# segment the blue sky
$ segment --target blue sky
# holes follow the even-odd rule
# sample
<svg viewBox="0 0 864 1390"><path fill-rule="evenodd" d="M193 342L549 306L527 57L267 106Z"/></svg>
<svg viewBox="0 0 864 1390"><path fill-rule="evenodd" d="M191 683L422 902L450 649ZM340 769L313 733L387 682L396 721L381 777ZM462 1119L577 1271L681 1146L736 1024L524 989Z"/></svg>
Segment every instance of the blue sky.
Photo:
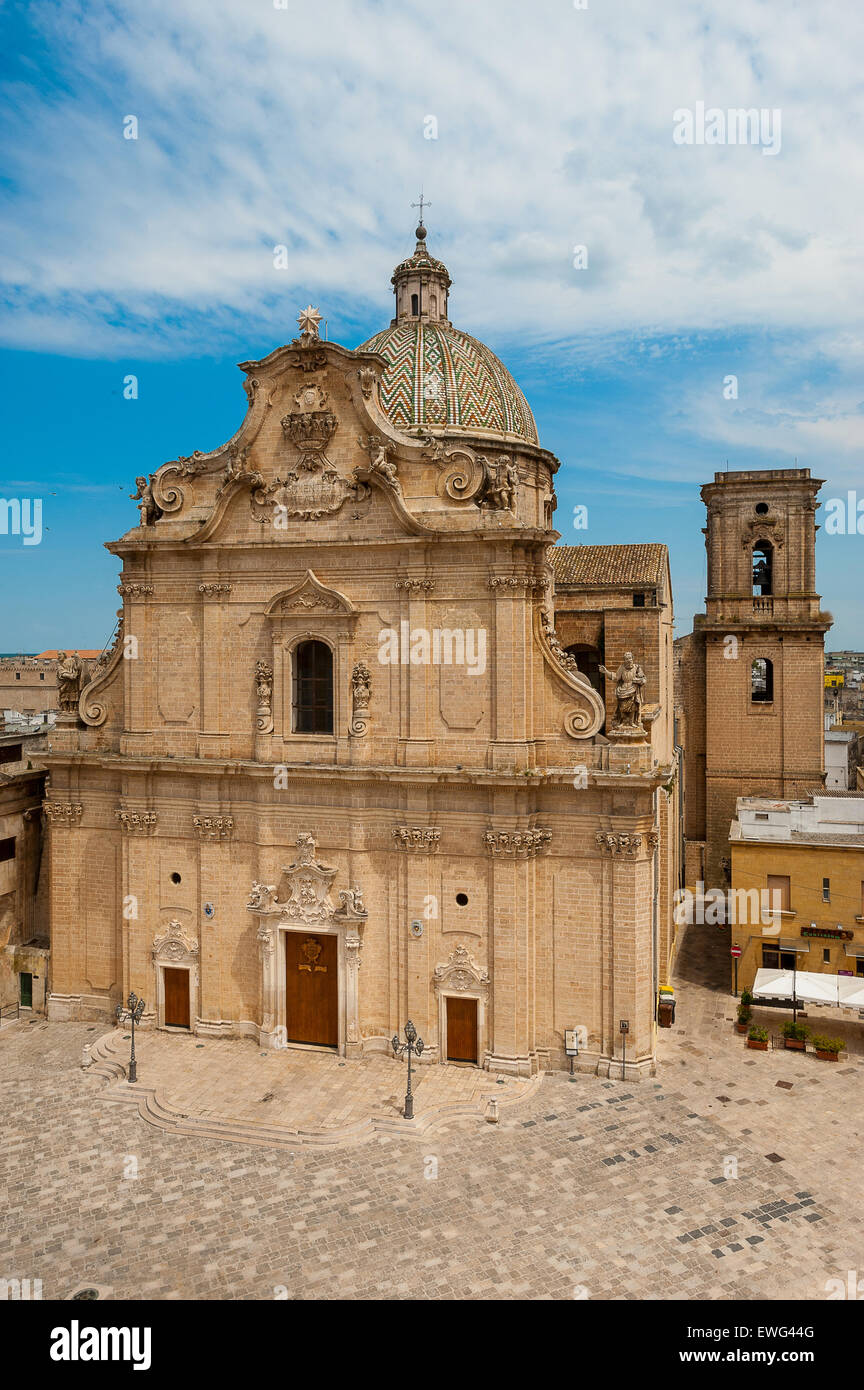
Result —
<svg viewBox="0 0 864 1390"><path fill-rule="evenodd" d="M246 409L237 364L293 337L298 308L311 301L327 317L330 337L354 347L391 318L391 267L413 248L414 200L425 186L430 247L451 269L453 322L487 342L506 362L534 407L543 443L560 457L557 526L566 542L666 541L671 551L678 631L687 631L706 589L700 486L722 468L806 466L826 481L822 498L864 493L861 302L861 15L840 0L817 7L793 3L591 0L585 11L559 0L422 4L329 0L325 8L250 0L153 0L145 7L94 3L1 7L6 76L0 88L2 165L0 354L7 444L0 497L42 497L44 536L39 547L0 534L1 650L101 646L114 626L117 564L102 546L135 524L134 478L170 458L215 446L234 433ZM782 148L769 158L756 146L676 146L672 112L698 103L781 110ZM862 647L860 581L864 536L818 536L818 586L836 621L828 646ZM589 530L572 531L573 505L588 505ZM126 374L139 377L139 399L122 399ZM273 246L288 246L288 270L274 269ZM138 118L138 140L122 138L128 115ZM728 375L738 377L738 399L723 398ZM573 266L575 246L588 247L587 268Z"/></svg>

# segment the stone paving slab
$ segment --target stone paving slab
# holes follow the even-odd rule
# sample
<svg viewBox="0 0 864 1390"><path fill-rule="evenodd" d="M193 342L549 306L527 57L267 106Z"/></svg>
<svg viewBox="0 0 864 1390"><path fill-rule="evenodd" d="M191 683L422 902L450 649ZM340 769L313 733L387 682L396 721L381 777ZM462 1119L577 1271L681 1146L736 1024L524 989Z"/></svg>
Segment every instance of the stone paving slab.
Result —
<svg viewBox="0 0 864 1390"><path fill-rule="evenodd" d="M457 1117L483 1119L493 1097L499 1108L524 1100L538 1089L543 1078L497 1078L474 1067L420 1064L413 1073L414 1121L403 1119L407 1063L380 1056L352 1059L305 1050L261 1050L247 1041L224 1039L200 1041L191 1036L147 1032L136 1036L137 1083L131 1086L125 1078L130 1048L129 1035L116 1028L92 1044L90 1076L114 1083L103 1098L108 1103L132 1106L142 1120L176 1132L265 1145L354 1142L385 1131L421 1135Z"/></svg>
<svg viewBox="0 0 864 1390"><path fill-rule="evenodd" d="M377 1132L363 1145L268 1147L171 1132L141 1121L134 1109L105 1104L106 1086L81 1072L81 1047L100 1036L95 1025L40 1023L4 1031L0 1046L0 1277L42 1278L45 1298L63 1298L84 1282L109 1287L115 1299L480 1300L825 1300L828 1280L864 1276L864 1184L860 1163L862 1062L859 1042L837 1066L792 1053L749 1054L731 1026L734 1002L728 992L728 939L716 928L690 928L678 962L678 1025L661 1033L657 1077L639 1084L554 1073L521 1102L503 1108L498 1126L463 1115L425 1136Z"/></svg>

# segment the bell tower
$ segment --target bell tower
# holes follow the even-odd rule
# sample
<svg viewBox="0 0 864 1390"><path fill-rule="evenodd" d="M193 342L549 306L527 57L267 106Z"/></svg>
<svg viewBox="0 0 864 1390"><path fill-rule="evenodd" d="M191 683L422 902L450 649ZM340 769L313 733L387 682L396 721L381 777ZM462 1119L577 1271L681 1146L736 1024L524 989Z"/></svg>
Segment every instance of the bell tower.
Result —
<svg viewBox="0 0 864 1390"><path fill-rule="evenodd" d="M821 480L812 479L808 468L722 473L700 491L706 505L707 593L705 614L696 617L692 638L683 639L681 667L684 714L688 840L705 842L700 873L708 887L724 887L729 854L728 834L739 795L793 796L824 781L823 691L824 635L832 622L822 610L815 586L815 515ZM700 867L688 853L688 877L698 877Z"/></svg>

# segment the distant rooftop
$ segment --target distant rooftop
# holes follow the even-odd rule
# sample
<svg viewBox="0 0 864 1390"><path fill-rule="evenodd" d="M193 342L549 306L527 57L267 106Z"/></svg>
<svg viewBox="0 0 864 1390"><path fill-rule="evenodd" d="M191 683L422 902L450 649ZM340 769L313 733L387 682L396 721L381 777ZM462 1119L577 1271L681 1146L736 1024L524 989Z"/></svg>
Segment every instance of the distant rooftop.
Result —
<svg viewBox="0 0 864 1390"><path fill-rule="evenodd" d="M619 587L652 586L661 583L665 576L667 547L659 543L644 544L580 545L554 546L550 556L557 586L577 585L589 587Z"/></svg>
<svg viewBox="0 0 864 1390"><path fill-rule="evenodd" d="M864 849L864 794L842 790L827 792L821 789L807 798L789 799L752 796L738 798L736 818L732 821L730 839L733 843L750 842L845 846Z"/></svg>
<svg viewBox="0 0 864 1390"><path fill-rule="evenodd" d="M95 659L99 657L101 653L101 649L81 649L69 647L61 650L65 650L68 653L76 652L83 659ZM36 659L50 659L57 660L59 653L58 649L50 649L36 654Z"/></svg>

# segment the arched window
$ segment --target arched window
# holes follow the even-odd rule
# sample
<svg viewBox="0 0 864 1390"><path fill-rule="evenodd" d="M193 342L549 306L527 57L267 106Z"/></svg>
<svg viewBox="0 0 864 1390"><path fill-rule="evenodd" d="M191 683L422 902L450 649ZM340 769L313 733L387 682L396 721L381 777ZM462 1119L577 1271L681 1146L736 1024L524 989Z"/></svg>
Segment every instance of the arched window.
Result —
<svg viewBox="0 0 864 1390"><path fill-rule="evenodd" d="M418 294L411 294L411 311L412 315L417 316L419 313L419 298Z"/></svg>
<svg viewBox="0 0 864 1390"><path fill-rule="evenodd" d="M770 542L762 541L754 546L752 555L753 565L752 576L753 596L770 596L773 592L773 548Z"/></svg>
<svg viewBox="0 0 864 1390"><path fill-rule="evenodd" d="M604 683L602 674L599 669L602 659L600 651L596 648L587 644L575 643L565 648L567 653L575 658L579 673L586 677L595 690L603 696L604 690Z"/></svg>
<svg viewBox="0 0 864 1390"><path fill-rule="evenodd" d="M333 692L333 658L331 650L327 644L318 640L302 641L295 649L293 656L293 730L297 733L330 734L334 733Z"/></svg>
<svg viewBox="0 0 864 1390"><path fill-rule="evenodd" d="M773 686L773 664L770 659L758 658L753 661L751 667L751 702L757 703L772 702L774 697Z"/></svg>

